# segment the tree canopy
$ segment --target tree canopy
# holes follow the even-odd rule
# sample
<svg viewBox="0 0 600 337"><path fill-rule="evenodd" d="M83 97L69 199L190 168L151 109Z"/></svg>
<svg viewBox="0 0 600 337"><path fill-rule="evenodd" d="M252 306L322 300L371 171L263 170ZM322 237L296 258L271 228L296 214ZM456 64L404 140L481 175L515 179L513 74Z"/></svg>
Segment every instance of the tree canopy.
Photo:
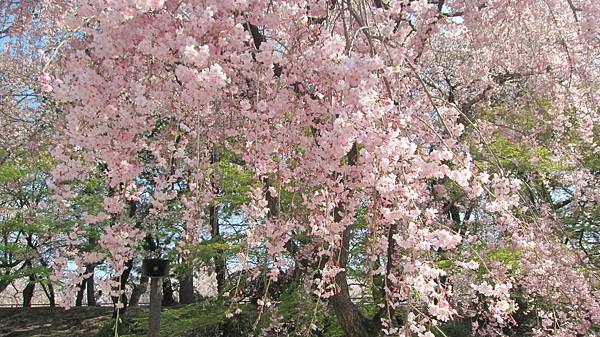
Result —
<svg viewBox="0 0 600 337"><path fill-rule="evenodd" d="M589 0L326 0L101 0L13 1L3 7L8 37L2 56L3 114L12 136L3 141L3 153L28 141L48 166L31 165L21 172L22 160L10 158L0 168L0 185L20 183L22 194L35 193L20 177L43 177L45 201L31 206L55 220L43 230L54 250L47 259L66 305L73 305L74 295L100 265L99 286L121 303L129 278L134 276L140 256L166 256L177 263L181 296L200 266L214 271L220 323L225 332L249 304L256 308L254 329L308 335L326 330L323 313L333 316L345 337L444 335L450 321L468 322L472 334L485 336L529 333L540 336L576 336L600 332L599 168L600 2ZM23 210L1 217L8 230L5 243L20 242L12 226ZM289 313L289 303L307 303L293 324L277 315L278 309ZM37 98L24 106L15 95L15 87ZM14 116L20 116L39 129L31 137ZM24 74L5 71L26 61L29 66ZM15 207L10 195L1 197L4 204Z"/></svg>

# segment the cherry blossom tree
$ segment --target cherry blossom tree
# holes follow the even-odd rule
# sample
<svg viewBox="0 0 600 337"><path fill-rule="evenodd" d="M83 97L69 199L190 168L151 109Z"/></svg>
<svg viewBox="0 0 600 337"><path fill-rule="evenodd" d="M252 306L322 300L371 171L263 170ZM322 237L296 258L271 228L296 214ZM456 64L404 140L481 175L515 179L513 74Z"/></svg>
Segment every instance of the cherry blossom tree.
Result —
<svg viewBox="0 0 600 337"><path fill-rule="evenodd" d="M43 51L53 43L44 44L46 34L52 35L53 29L36 18L41 9L35 1L7 1L0 4L0 145L0 203L1 239L0 248L1 260L0 293L12 283L24 278L25 287L14 287L16 291L23 294L23 305L27 306L31 304L36 284L42 287L51 305L55 303L53 285L48 281L50 259L55 255L54 247L48 240L59 231L52 215L52 205L49 201L47 183L50 169L55 165L48 153L54 122L58 111L48 95L49 84L44 85L45 71L51 68L50 58Z"/></svg>
<svg viewBox="0 0 600 337"><path fill-rule="evenodd" d="M40 85L61 105L63 127L53 154L61 164L54 172L55 192L66 205L77 195L68 187L104 169L110 191L103 197L103 211L85 218L104 232L99 242L117 277L125 272L136 248L158 223L168 223L170 203L180 201L184 233L177 247L186 253L209 228L210 208L219 193L212 157L218 148L236 156L236 165L252 175L252 188L241 210L248 231L236 264L247 267L253 250L267 251L264 272L268 280L264 296L257 301L261 313L272 309L268 288L290 270L299 270L317 305L331 307L347 336L371 336L375 334L434 336L442 322L471 316L474 334L500 335L519 324L515 317L533 312L536 319L530 330L540 336L594 333L599 325L598 269L588 251L592 243L578 245L563 218L597 204L598 172L585 162L598 153L598 67L600 4L592 0L498 1L431 0L227 1L132 0L72 1L45 3L43 18L67 36L56 45L52 69L40 77ZM365 315L350 298L348 273L360 271L379 308L374 315ZM128 204L141 197L153 205L141 223L132 218ZM145 189L140 178L152 162L152 190ZM510 159L516 148L528 166ZM56 268L59 273L66 260L57 259ZM235 302L239 288L227 293Z"/></svg>

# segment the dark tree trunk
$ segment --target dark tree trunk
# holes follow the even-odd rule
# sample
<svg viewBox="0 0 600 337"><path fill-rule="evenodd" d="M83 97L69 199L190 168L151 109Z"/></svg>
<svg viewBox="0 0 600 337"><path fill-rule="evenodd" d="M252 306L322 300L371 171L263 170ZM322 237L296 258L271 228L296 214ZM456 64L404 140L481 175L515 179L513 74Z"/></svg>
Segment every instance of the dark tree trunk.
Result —
<svg viewBox="0 0 600 337"><path fill-rule="evenodd" d="M368 327L369 323L360 313L356 307L351 301L348 295L339 293L330 299L330 304L332 305L338 321L344 332L346 337L373 337L378 335L370 333Z"/></svg>
<svg viewBox="0 0 600 337"><path fill-rule="evenodd" d="M144 276L143 275L140 279L140 283L134 286L130 299L129 305L132 306L138 306L141 297L147 290L149 278Z"/></svg>
<svg viewBox="0 0 600 337"><path fill-rule="evenodd" d="M82 306L83 300L84 295L86 286L86 280L82 280L82 282L78 284L79 289L77 293L75 305L78 306Z"/></svg>
<svg viewBox="0 0 600 337"><path fill-rule="evenodd" d="M41 286L47 298L48 298L50 308L51 307L55 307L55 299L54 290L51 283L50 283L46 286L44 283L40 283Z"/></svg>
<svg viewBox="0 0 600 337"><path fill-rule="evenodd" d="M115 318L117 314L117 310L119 310L120 314L121 315L125 313L128 305L128 299L125 290L128 280L133 264L133 260L128 260L126 263L126 268L120 278L120 288L122 292L119 297L115 296L112 297L113 302L114 306L113 318ZM122 308L118 309L116 303L122 303Z"/></svg>
<svg viewBox="0 0 600 337"><path fill-rule="evenodd" d="M349 256L350 240L352 232L351 227L346 227L343 232L341 245L338 250L334 253L333 257L338 265L343 270L336 275L335 280L339 288L338 292L330 298L329 303L332 305L338 321L344 332L347 337L371 337L375 334L370 333L369 328L370 322L361 314L356 306L351 300L347 281L346 272L347 264ZM355 142L347 155L349 166L355 166L358 158L358 148ZM342 202L334 208L334 221L338 223L342 221L342 214L344 210L344 206Z"/></svg>
<svg viewBox="0 0 600 337"><path fill-rule="evenodd" d="M358 310L354 303L352 303L349 292L349 288L345 271L340 271L335 278L336 283L339 287L339 291L335 295L331 297L329 303L332 305L338 321L343 330L347 336L360 337L371 337L372 335L369 331L368 326L368 322ZM344 231L342 237L342 244L338 252L334 257L341 268L346 268L348 257L348 251L351 232L351 228L347 227ZM340 210L336 207L334 217L336 222L341 221Z"/></svg>
<svg viewBox="0 0 600 337"><path fill-rule="evenodd" d="M195 301L194 287L193 278L193 270L185 272L181 277L179 284L179 302L182 304L189 304Z"/></svg>
<svg viewBox="0 0 600 337"><path fill-rule="evenodd" d="M222 250L218 249L214 258L215 268L217 284L217 288L219 296L223 293L225 284L225 280L226 268ZM220 230L218 218L218 210L216 205L211 205L209 211L209 219L211 226L211 234L213 241L217 242L221 242Z"/></svg>
<svg viewBox="0 0 600 337"><path fill-rule="evenodd" d="M10 282L8 281L0 281L0 293L2 293L10 284Z"/></svg>
<svg viewBox="0 0 600 337"><path fill-rule="evenodd" d="M29 281L26 286L23 290L22 292L23 300L23 307L31 307L31 302L34 294L35 286L35 279L36 279L34 274L32 274L28 276L29 280ZM20 269L22 269L26 268L31 269L32 267L32 261L30 260L26 260Z"/></svg>
<svg viewBox="0 0 600 337"><path fill-rule="evenodd" d="M225 260L223 256L223 251L219 249L214 257L215 270L216 274L217 284L217 288L219 296L224 292L226 271ZM220 233L219 216L218 205L214 204L209 207L209 219L211 231L211 237L214 242L221 242L222 239ZM219 162L219 157L216 149L213 149L211 153L211 163L213 164ZM218 195L218 189L217 185L214 181L212 185L214 192Z"/></svg>
<svg viewBox="0 0 600 337"><path fill-rule="evenodd" d="M31 304L35 288L35 283L29 282L23 291L23 307L31 307Z"/></svg>
<svg viewBox="0 0 600 337"><path fill-rule="evenodd" d="M31 307L32 303L31 304L35 289L35 277L36 276L33 275L29 276L29 281L22 293L23 297L23 307Z"/></svg>
<svg viewBox="0 0 600 337"><path fill-rule="evenodd" d="M78 285L79 288L76 299L76 306L82 306L83 302L84 294L86 294L86 288L87 290L87 304L88 306L92 305L96 305L95 301L94 292L94 273L95 265L89 263L86 267L85 274L91 273L90 277L83 280Z"/></svg>
<svg viewBox="0 0 600 337"><path fill-rule="evenodd" d="M95 266L96 265L92 264L86 267L86 273L90 273L91 274L87 280L86 278L87 301L87 305L90 306L95 306L97 305L96 301L95 292L95 281L94 276Z"/></svg>
<svg viewBox="0 0 600 337"><path fill-rule="evenodd" d="M53 285L50 283L48 283L48 294L49 304L51 307L55 307L56 306L55 291Z"/></svg>
<svg viewBox="0 0 600 337"><path fill-rule="evenodd" d="M164 278L162 284L163 287L162 306L166 307L169 306L173 306L176 302L174 298L174 293L171 281L169 278Z"/></svg>

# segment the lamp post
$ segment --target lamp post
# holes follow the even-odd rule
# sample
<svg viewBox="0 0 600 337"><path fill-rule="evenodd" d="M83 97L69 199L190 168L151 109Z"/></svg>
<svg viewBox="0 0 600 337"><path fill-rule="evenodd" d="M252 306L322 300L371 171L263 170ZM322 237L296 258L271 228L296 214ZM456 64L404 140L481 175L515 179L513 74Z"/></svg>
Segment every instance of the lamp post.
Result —
<svg viewBox="0 0 600 337"><path fill-rule="evenodd" d="M150 297L149 320L148 337L159 337L160 327L161 301L162 294L161 289L162 278L168 277L169 273L169 261L165 259L144 259L142 263L142 275L150 278L151 282L150 289Z"/></svg>

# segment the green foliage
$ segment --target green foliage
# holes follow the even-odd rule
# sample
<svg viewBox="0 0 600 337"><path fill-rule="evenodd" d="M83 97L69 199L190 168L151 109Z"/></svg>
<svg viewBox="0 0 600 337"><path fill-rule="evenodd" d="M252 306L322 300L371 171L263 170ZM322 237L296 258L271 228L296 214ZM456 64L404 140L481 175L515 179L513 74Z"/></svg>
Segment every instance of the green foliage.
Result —
<svg viewBox="0 0 600 337"><path fill-rule="evenodd" d="M446 259L442 259L436 262L436 267L445 270L449 270L452 266L453 268L454 264L452 260Z"/></svg>
<svg viewBox="0 0 600 337"><path fill-rule="evenodd" d="M303 287L295 284L282 293L278 298L278 304L270 308L265 308L258 321L259 308L252 304L244 304L240 306L241 313L227 320L225 315L239 307L230 307L225 303L214 300L206 301L175 308L167 308L162 310L160 336L177 337L219 337L224 329L232 336L257 336L262 332L266 331L275 319L279 322L284 322L285 333L278 335L306 335L306 329L311 323L318 328L312 331L311 336L330 337L343 337L344 333L331 309L326 309L321 302L317 303L316 297L306 292ZM148 313L144 312L124 316L119 324L119 337L141 337L147 335ZM107 321L95 337L114 337L114 320ZM374 306L368 308L361 305L361 310L369 316L377 310Z"/></svg>
<svg viewBox="0 0 600 337"><path fill-rule="evenodd" d="M236 163L238 161L234 154L229 152L224 152L216 168L218 172L220 192L217 201L222 206L222 210L228 214L233 214L238 212L240 206L249 202L248 195L252 187L256 185L257 183L252 174L246 170L240 165Z"/></svg>
<svg viewBox="0 0 600 337"><path fill-rule="evenodd" d="M432 327L431 331L435 336L442 337L462 337L471 335L471 321L468 319L463 319L461 320L453 321L445 323L441 325L439 330Z"/></svg>
<svg viewBox="0 0 600 337"><path fill-rule="evenodd" d="M489 261L498 261L503 263L510 268L514 270L520 265L522 255L522 251L518 249L514 249L498 248L486 254L485 259Z"/></svg>
<svg viewBox="0 0 600 337"><path fill-rule="evenodd" d="M240 248L238 244L227 243L220 239L210 239L212 240L203 241L195 245L191 248L191 252L190 256L196 264L205 265L210 265L211 261L217 256L221 256L221 258L225 258L228 256L236 254Z"/></svg>
<svg viewBox="0 0 600 337"><path fill-rule="evenodd" d="M43 255L44 247L37 247L37 240L56 231L57 222L53 218L51 214L51 208L43 204L49 200L49 192L46 182L54 162L45 155L35 156L22 152L11 153L9 158L0 164L0 202L4 211L0 223L0 282L4 283L32 275L41 282L48 282L49 270L44 267L39 267L37 263L24 263L27 261L40 259L37 250Z"/></svg>
<svg viewBox="0 0 600 337"><path fill-rule="evenodd" d="M230 320L226 320L226 314L228 307L215 301L197 303L177 308L171 308L163 309L161 313L161 321L160 336L177 337L190 337L194 336L203 337L219 336L223 325L227 324L229 329L233 332L239 332L239 336L244 336L251 331L252 325L257 314L255 307L250 305L241 306L242 314L235 316ZM122 337L138 337L147 336L148 318L147 313L125 316L119 324L119 335ZM105 324L103 328L99 331L96 337L113 337L114 319Z"/></svg>
<svg viewBox="0 0 600 337"><path fill-rule="evenodd" d="M53 167L54 163L49 157L32 157L26 153L16 153L12 155L12 159L5 161L0 167L0 186L5 186L8 184L14 183L25 180L33 180L37 174L46 173Z"/></svg>
<svg viewBox="0 0 600 337"><path fill-rule="evenodd" d="M478 118L484 120L494 123L501 127L506 127L516 131L525 133L537 128L546 121L550 121L553 117L548 111L552 105L551 99L538 98L527 105L521 107L516 111L503 102L498 101L493 104L489 109L479 112ZM552 137L552 133L548 131L539 134L539 138L544 139L548 139Z"/></svg>
<svg viewBox="0 0 600 337"><path fill-rule="evenodd" d="M497 135L489 145L489 149L494 155L503 169L507 169L511 171L522 172L529 172L534 171L544 173L550 173L568 168L566 164L552 160L551 154L550 150L545 147L539 146L532 147L528 144L523 144L512 141L500 135Z"/></svg>

